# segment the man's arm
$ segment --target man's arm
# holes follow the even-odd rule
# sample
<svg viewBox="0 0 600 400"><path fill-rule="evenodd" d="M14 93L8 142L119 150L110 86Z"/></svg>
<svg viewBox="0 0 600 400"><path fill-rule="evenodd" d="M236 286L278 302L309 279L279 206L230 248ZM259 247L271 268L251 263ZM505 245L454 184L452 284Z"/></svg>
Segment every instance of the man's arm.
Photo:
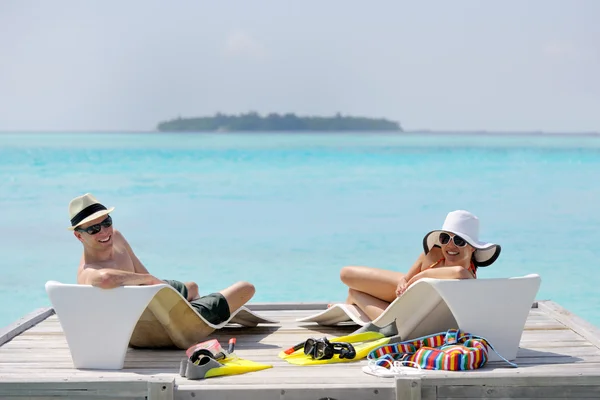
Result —
<svg viewBox="0 0 600 400"><path fill-rule="evenodd" d="M149 272L135 254L132 249L130 245L125 238L120 232L116 231L114 233L119 239L123 244L127 251L133 264L135 272L141 274L149 274Z"/></svg>
<svg viewBox="0 0 600 400"><path fill-rule="evenodd" d="M78 284L87 284L105 289L112 289L120 286L133 285L150 285L164 283L150 274L143 274L107 268L101 268L97 269L92 266L86 266L84 265L78 274L77 280Z"/></svg>

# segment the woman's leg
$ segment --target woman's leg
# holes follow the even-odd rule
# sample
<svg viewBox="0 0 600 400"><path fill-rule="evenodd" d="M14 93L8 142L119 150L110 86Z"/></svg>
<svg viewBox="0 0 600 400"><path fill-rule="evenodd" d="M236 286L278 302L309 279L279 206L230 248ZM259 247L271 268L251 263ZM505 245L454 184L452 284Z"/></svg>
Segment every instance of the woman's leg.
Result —
<svg viewBox="0 0 600 400"><path fill-rule="evenodd" d="M374 268L359 266L347 266L341 269L340 276L341 280L351 289L371 296L384 302L391 303L396 297L395 291L399 281L405 275L399 272Z"/></svg>
<svg viewBox="0 0 600 400"><path fill-rule="evenodd" d="M372 320L376 319L388 307L390 303L381 300L375 297L363 292L358 291L353 289L349 289L348 303L354 304L359 308Z"/></svg>

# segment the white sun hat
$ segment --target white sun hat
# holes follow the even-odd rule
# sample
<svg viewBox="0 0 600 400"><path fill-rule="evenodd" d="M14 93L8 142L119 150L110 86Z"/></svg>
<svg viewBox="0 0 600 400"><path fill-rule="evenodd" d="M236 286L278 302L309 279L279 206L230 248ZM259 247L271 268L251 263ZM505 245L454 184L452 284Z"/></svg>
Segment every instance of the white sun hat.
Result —
<svg viewBox="0 0 600 400"><path fill-rule="evenodd" d="M108 214L114 210L114 206L108 209L103 205L90 193L87 193L83 195L75 198L69 203L69 211L71 226L67 228L72 231L79 226L102 216Z"/></svg>
<svg viewBox="0 0 600 400"><path fill-rule="evenodd" d="M501 246L497 244L484 242L479 240L479 219L470 212L462 210L458 210L448 213L441 230L435 230L426 234L423 240L423 246L426 255L435 245L441 247L439 236L441 232L448 232L461 237L476 249L474 253L475 263L477 267L485 267L491 265L498 257L501 251Z"/></svg>

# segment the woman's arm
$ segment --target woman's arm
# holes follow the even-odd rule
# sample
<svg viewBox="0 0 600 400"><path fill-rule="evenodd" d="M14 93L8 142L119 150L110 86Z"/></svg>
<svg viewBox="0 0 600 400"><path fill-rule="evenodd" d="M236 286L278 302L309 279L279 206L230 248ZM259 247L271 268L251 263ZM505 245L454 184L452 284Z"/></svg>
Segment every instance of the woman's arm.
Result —
<svg viewBox="0 0 600 400"><path fill-rule="evenodd" d="M415 276L419 274L421 270L423 262L425 258L425 254L421 253L419 257L404 276L400 280L397 285L396 292L396 296L400 296L406 289L409 285L409 281Z"/></svg>
<svg viewBox="0 0 600 400"><path fill-rule="evenodd" d="M421 272L423 262L425 259L425 254L421 253L418 258L408 271L404 277L407 281L407 282L413 278L415 276Z"/></svg>
<svg viewBox="0 0 600 400"><path fill-rule="evenodd" d="M424 278L451 279L473 279L473 275L466 269L460 266L450 266L448 267L444 267L428 269L419 273L415 275L407 282L409 287L418 280Z"/></svg>

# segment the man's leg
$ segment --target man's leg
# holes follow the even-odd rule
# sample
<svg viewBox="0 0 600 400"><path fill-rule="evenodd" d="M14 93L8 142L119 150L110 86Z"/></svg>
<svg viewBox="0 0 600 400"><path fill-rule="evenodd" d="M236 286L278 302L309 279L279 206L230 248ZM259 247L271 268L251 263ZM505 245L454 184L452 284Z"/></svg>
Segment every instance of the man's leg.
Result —
<svg viewBox="0 0 600 400"><path fill-rule="evenodd" d="M255 292L254 286L247 282L238 282L233 285L217 293L212 293L189 302L205 319L211 323L216 325L228 320L232 312L237 310L251 299Z"/></svg>
<svg viewBox="0 0 600 400"><path fill-rule="evenodd" d="M185 283L175 280L169 280L163 279L163 281L171 286L179 292L187 301L191 301L195 299L199 298L199 292L198 285L194 282L185 282Z"/></svg>
<svg viewBox="0 0 600 400"><path fill-rule="evenodd" d="M251 283L240 281L225 289L220 291L226 299L228 303L230 312L233 312L238 309L245 304L252 298L255 293L255 287Z"/></svg>
<svg viewBox="0 0 600 400"><path fill-rule="evenodd" d="M184 284L188 291L188 293L187 300L190 301L194 300L200 297L199 295L199 291L198 286L195 282L185 282Z"/></svg>
<svg viewBox="0 0 600 400"><path fill-rule="evenodd" d="M162 280L166 283L173 287L183 295L187 300L189 296L196 299L188 301L196 311L204 318L211 323L216 325L228 320L232 312L238 309L250 300L255 293L255 289L253 285L247 282L238 282L231 286L219 292L196 298L198 295L198 289L196 284L192 282L184 283L176 280ZM195 286L196 293L192 292ZM190 283L194 284L188 286Z"/></svg>
<svg viewBox="0 0 600 400"><path fill-rule="evenodd" d="M171 286L176 290L187 300L188 298L188 289L186 285L182 282L176 280L172 280L162 279L164 282Z"/></svg>

